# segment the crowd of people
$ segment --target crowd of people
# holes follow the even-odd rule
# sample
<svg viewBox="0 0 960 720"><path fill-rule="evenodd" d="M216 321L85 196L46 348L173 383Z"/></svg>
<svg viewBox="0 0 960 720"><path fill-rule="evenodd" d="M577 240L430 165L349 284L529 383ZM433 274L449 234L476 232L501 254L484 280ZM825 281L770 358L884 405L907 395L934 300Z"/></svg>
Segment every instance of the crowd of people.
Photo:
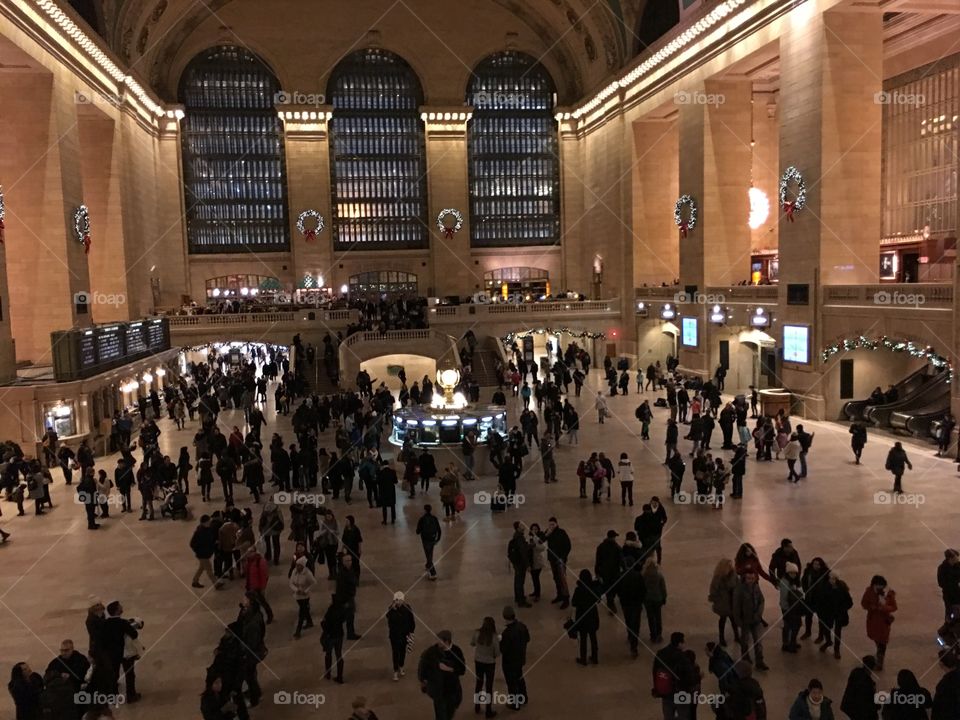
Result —
<svg viewBox="0 0 960 720"><path fill-rule="evenodd" d="M91 530L101 526L117 497L124 512L134 512L133 489L139 493L141 520L154 520L154 503L198 497L202 510L188 546L197 566L190 585L240 593L240 612L221 636L205 674L199 709L204 720L244 720L263 700L259 677L280 606L296 610L289 634L296 641L316 635L324 658L324 680L347 684L346 642L374 642L355 629L364 572L364 516L354 508L354 486L383 525L396 523L398 492L423 502L414 532L423 550L423 579L434 582L439 576L435 552L465 509L464 489L475 473L476 438L463 438L464 465L439 467L432 451L405 445L393 460L382 444L397 400L386 384L362 374L353 389L322 396L311 391L299 368L314 361L296 338L296 370L281 353L257 350L232 367L219 355L191 365L187 376L147 401L136 447L121 414L115 422L114 441L120 453L112 484L86 445L74 453L51 442L43 462L24 458L19 448L5 447L1 477L35 476L37 514L49 503L50 468L59 468L68 484L78 470L77 491ZM657 495L648 497L629 528L612 528L590 549L593 567L571 566L576 544L553 513L544 524L516 519L504 544L512 576L513 603L484 618L468 639L474 660L472 669L450 630L439 630L418 657L416 677L438 720L450 720L464 703L464 676L474 675L473 711L493 717L499 704L521 711L532 699L524 676L531 633L517 611L532 609L548 594L567 635L576 641L578 665L600 664L599 631L603 616L622 618L628 653L637 659L641 646L655 653L650 686L666 720L693 720L707 672L716 677L719 690L707 704L724 720L761 720L768 715L760 674L770 670L763 649L769 623L781 624L781 653L819 651L840 660L845 627L861 621L875 649L850 672L843 695L835 705L816 677L800 683L789 720L830 720L840 711L852 720L945 720L960 718L960 553L949 549L936 573L945 611L939 660L946 673L930 692L908 668L901 668L888 694L877 681L886 664L898 596L882 574L857 579L860 602L823 554L804 564L790 539L784 538L764 566L754 546L743 542L734 557L718 558L712 577L704 582L705 608L717 618L717 634L699 656L666 610L669 573L663 569L669 511ZM742 498L751 443L758 463L785 458L791 483L806 478L814 435L783 412L771 417L757 413L756 398L723 401L721 375L703 383L679 378L673 357L636 372L636 392L663 396L641 401L635 412L641 445L649 442L655 408L664 407L667 476L663 493L678 507L709 495L709 506L722 509L728 480L731 498ZM503 364L493 402L507 406L509 391L520 414L505 438L493 433L487 447L497 484L489 509L532 512L518 501L528 471L539 464L546 486L559 482L556 459L564 435L575 449L583 418L572 400L580 396L591 368L590 354L573 342L563 351L548 347L552 361L539 367L516 351ZM67 640L42 677L23 662L14 665L9 686L20 720L38 720L51 707L67 707L59 717L109 717L119 695L134 703L141 620L125 618L119 601L92 607L86 620L90 650L85 657ZM580 499L633 507L635 475L630 447L617 452L591 451L576 465ZM382 613L386 622L385 663L397 683L403 680L419 622L405 593L397 592ZM158 449L162 405L177 429L196 421L192 445L182 447L176 461ZM605 362L604 378L615 377L609 396L601 391L587 401L599 424L612 417L610 396L630 391L620 383L625 372ZM429 404L434 389L428 377L405 392L405 376L398 403ZM265 447L268 403L280 415L290 415L293 439L274 431ZM243 423L225 428L218 417L228 407L243 411ZM362 697L353 702L354 719L377 717ZM770 583L779 602L772 613L766 607L762 583ZM685 457L691 458L695 493L684 490ZM501 699L494 692L498 661L507 692ZM435 514L430 495L436 478L443 515ZM899 483L896 446L886 464ZM866 439L850 431L857 459ZM680 447L680 426L686 426L690 449ZM549 568L552 591L542 588L542 570ZM711 446L715 424L720 428L720 445ZM324 596L322 613L312 605Z"/></svg>

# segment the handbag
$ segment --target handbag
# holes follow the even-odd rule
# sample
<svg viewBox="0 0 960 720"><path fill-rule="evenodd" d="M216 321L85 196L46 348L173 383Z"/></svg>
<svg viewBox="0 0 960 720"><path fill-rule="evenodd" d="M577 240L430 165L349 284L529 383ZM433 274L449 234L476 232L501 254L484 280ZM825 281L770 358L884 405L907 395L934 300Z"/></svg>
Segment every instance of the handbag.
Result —
<svg viewBox="0 0 960 720"><path fill-rule="evenodd" d="M406 640L406 653L412 653L414 648L415 640L415 636L413 632L412 632L407 635Z"/></svg>
<svg viewBox="0 0 960 720"><path fill-rule="evenodd" d="M463 512L466 507L466 502L465 495L461 492L455 497L454 507L457 512Z"/></svg>

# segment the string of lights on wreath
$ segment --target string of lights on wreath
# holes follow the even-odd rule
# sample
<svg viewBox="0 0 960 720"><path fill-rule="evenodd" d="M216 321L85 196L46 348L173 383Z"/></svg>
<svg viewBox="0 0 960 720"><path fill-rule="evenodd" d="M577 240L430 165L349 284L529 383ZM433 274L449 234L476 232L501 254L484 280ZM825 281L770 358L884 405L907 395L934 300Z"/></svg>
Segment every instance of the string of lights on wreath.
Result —
<svg viewBox="0 0 960 720"><path fill-rule="evenodd" d="M931 347L900 339L893 339L883 336L873 339L861 335L855 338L846 338L822 350L821 359L825 362L835 354L857 350L885 350L898 353L907 353L912 357L925 360L938 370L946 369L952 373L952 366L948 359L935 352Z"/></svg>
<svg viewBox="0 0 960 720"><path fill-rule="evenodd" d="M5 226L4 222L5 218L5 201L2 186L0 186L0 244L4 244L4 236Z"/></svg>
<svg viewBox="0 0 960 720"><path fill-rule="evenodd" d="M77 240L83 244L85 254L89 254L92 242L91 237L91 224L89 211L86 205L82 204L76 208L74 215L74 230Z"/></svg>
<svg viewBox="0 0 960 720"><path fill-rule="evenodd" d="M317 235L324 230L325 224L323 216L317 210L309 209L300 213L297 220L296 225L297 229L304 237L306 242L310 242L316 239ZM315 226L312 228L307 228L305 222L309 218L315 219Z"/></svg>
<svg viewBox="0 0 960 720"><path fill-rule="evenodd" d="M806 203L806 189L803 177L799 170L793 166L789 166L780 178L779 187L779 198L780 204L789 222L794 222L794 213L803 209ZM791 181L796 182L796 192L793 200L788 200L789 188Z"/></svg>
<svg viewBox="0 0 960 720"><path fill-rule="evenodd" d="M456 233L462 229L464 222L463 216L456 208L446 208L439 213L437 219L437 226L445 239L452 239ZM447 217L453 217L453 225L449 225L445 222Z"/></svg>
<svg viewBox="0 0 960 720"><path fill-rule="evenodd" d="M506 345L511 345L517 339L534 335L543 335L547 334L554 335L564 334L579 339L589 339L593 340L606 338L606 334L601 332L594 332L574 330L569 328L539 328L537 329L524 331L516 333L509 333L501 338Z"/></svg>
<svg viewBox="0 0 960 720"><path fill-rule="evenodd" d="M675 203L674 219L675 223L680 229L681 237L686 238L689 232L693 230L696 226L697 220L697 206L695 200L688 194L683 194ZM689 207L689 212L688 216L685 220L683 211L685 207Z"/></svg>

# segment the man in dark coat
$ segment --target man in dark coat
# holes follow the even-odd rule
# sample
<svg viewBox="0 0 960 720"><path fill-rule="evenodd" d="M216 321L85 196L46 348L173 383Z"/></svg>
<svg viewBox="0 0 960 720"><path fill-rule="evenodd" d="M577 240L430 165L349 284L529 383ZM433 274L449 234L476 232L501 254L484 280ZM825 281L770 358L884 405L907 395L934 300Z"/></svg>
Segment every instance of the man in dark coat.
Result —
<svg viewBox="0 0 960 720"><path fill-rule="evenodd" d="M685 653L685 635L679 631L671 634L670 643L656 653L653 665L655 695L661 698L664 720L683 720L691 717L692 703L696 701L692 696L699 682L695 666ZM658 691L657 676L664 673L670 678L672 687L669 692Z"/></svg>
<svg viewBox="0 0 960 720"><path fill-rule="evenodd" d="M382 524L386 525L388 510L391 515L391 524L396 523L396 487L398 483L398 477L395 469L384 461L377 475L377 492L378 504L382 511Z"/></svg>
<svg viewBox="0 0 960 720"><path fill-rule="evenodd" d="M945 617L949 619L951 606L960 605L960 553L954 549L949 549L944 552L944 561L938 566L937 575L938 585L941 589L945 610Z"/></svg>
<svg viewBox="0 0 960 720"><path fill-rule="evenodd" d="M931 720L953 720L960 717L960 665L955 654L950 652L940 652L940 663L947 671L938 683L935 690Z"/></svg>
<svg viewBox="0 0 960 720"><path fill-rule="evenodd" d="M514 525L514 532L508 544L507 551L507 557L514 572L514 602L521 607L531 607L530 603L526 600L525 587L526 574L530 568L532 557L531 547L526 537L525 528L518 520Z"/></svg>
<svg viewBox="0 0 960 720"><path fill-rule="evenodd" d="M635 518L634 529L642 546L644 559L656 549L661 533L661 526L659 520L654 513L651 504L644 504L642 507L642 513Z"/></svg>
<svg viewBox="0 0 960 720"><path fill-rule="evenodd" d="M518 710L528 702L529 698L523 673L523 669L526 663L526 652L530 639L530 634L526 625L516 619L514 607L506 606L502 614L506 624L500 636L500 647L502 668L507 687L508 698L512 709Z"/></svg>
<svg viewBox="0 0 960 720"><path fill-rule="evenodd" d="M868 655L862 658L862 665L854 669L850 672L841 703L841 710L852 720L876 720L878 716L878 706L875 700L877 688L873 673L877 665L876 661L873 656Z"/></svg>
<svg viewBox="0 0 960 720"><path fill-rule="evenodd" d="M87 657L74 649L74 642L68 639L61 642L59 655L49 663L43 676L49 684L49 678L54 675L60 676L69 682L72 686L74 695L80 692L91 664Z"/></svg>
<svg viewBox="0 0 960 720"><path fill-rule="evenodd" d="M638 557L625 558L626 570L617 585L616 590L623 611L624 621L628 631L628 641L632 657L636 658L638 654L640 623L643 604L645 597L645 586L641 570L641 564Z"/></svg>
<svg viewBox="0 0 960 720"><path fill-rule="evenodd" d="M95 658L96 662L106 661L109 666L109 673L107 677L109 684L109 690L106 694L118 695L119 674L123 669L124 651L126 638L136 639L139 633L128 620L122 617L123 607L119 601L114 601L106 606L107 617L102 626L97 645L101 658ZM133 702L139 697L135 689L135 676L131 668L126 674L126 681L127 693L126 702Z"/></svg>
<svg viewBox="0 0 960 720"><path fill-rule="evenodd" d="M566 565L572 546L569 536L558 524L556 517L550 517L548 521L548 527L546 535L548 558L556 588L557 595L551 602L560 604L561 609L566 609L569 605L570 595L566 577Z"/></svg>
<svg viewBox="0 0 960 720"><path fill-rule="evenodd" d="M438 641L426 649L421 656L418 667L418 676L423 692L429 696L433 702L435 720L452 720L462 700L461 678L466 672L465 660L461 649L453 643L451 631L441 630L437 635Z"/></svg>
<svg viewBox="0 0 960 720"><path fill-rule="evenodd" d="M617 542L618 533L612 529L607 532L606 538L597 546L595 558L595 575L601 580L606 598L606 603L609 611L614 614L617 610L615 601L616 585L621 575L623 564L623 558L622 549Z"/></svg>
<svg viewBox="0 0 960 720"><path fill-rule="evenodd" d="M435 546L441 539L442 533L439 521L432 513L432 506L428 504L424 506L424 513L417 522L416 533L420 537L423 548L425 560L425 568L429 574L429 580L434 581L438 578L433 560L433 554Z"/></svg>

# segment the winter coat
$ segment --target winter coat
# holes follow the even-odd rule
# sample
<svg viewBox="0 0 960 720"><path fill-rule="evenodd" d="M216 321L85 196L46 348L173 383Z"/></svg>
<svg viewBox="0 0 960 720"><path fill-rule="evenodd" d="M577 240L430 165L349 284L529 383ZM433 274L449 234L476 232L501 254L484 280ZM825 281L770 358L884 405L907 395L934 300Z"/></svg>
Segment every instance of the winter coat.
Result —
<svg viewBox="0 0 960 720"><path fill-rule="evenodd" d="M720 577L715 576L711 581L708 598L711 603L713 612L721 617L731 616L733 607L733 595L738 582L736 573Z"/></svg>
<svg viewBox="0 0 960 720"><path fill-rule="evenodd" d="M805 690L799 693L790 710L789 716L789 720L812 720L812 716L810 710L808 702L809 691ZM819 720L834 720L835 717L832 710L832 701L824 695L820 704L820 713Z"/></svg>
<svg viewBox="0 0 960 720"><path fill-rule="evenodd" d="M665 580L663 575L658 568L654 571L648 571L642 574L645 586L645 595L644 604L650 606L662 606L666 604L667 598L667 590Z"/></svg>
<svg viewBox="0 0 960 720"><path fill-rule="evenodd" d="M246 590L261 591L266 588L269 578L269 567L267 562L263 556L258 553L251 553L246 556L244 560L244 572L246 579Z"/></svg>
<svg viewBox="0 0 960 720"><path fill-rule="evenodd" d="M378 498L378 503L380 507L391 507L396 505L396 486L398 482L396 471L388 466L380 469L377 476Z"/></svg>
<svg viewBox="0 0 960 720"><path fill-rule="evenodd" d="M599 544L596 550L595 565L595 574L605 582L610 583L614 581L619 577L623 563L623 557L622 550L614 539L608 538Z"/></svg>
<svg viewBox="0 0 960 720"><path fill-rule="evenodd" d="M865 667L861 666L851 670L841 703L841 710L852 720L876 720L878 713L878 708L875 702L876 685L870 673Z"/></svg>
<svg viewBox="0 0 960 720"><path fill-rule="evenodd" d="M849 623L849 616L848 612L853 606L852 598L847 587L838 581L837 585L831 585L826 581L827 588L821 597L816 611L820 618L825 623L831 626L837 624L841 627L846 627Z"/></svg>
<svg viewBox="0 0 960 720"><path fill-rule="evenodd" d="M409 634L414 633L416 624L414 615L409 606L405 604L400 605L391 605L386 615L388 630L388 634L391 639L398 641L405 640Z"/></svg>
<svg viewBox="0 0 960 720"><path fill-rule="evenodd" d="M877 595L872 586L866 589L861 600L861 607L867 610L866 627L868 636L873 642L885 644L889 642L890 634L890 627L894 620L893 614L897 609L895 591L889 591L882 597Z"/></svg>
<svg viewBox="0 0 960 720"><path fill-rule="evenodd" d="M750 585L743 581L739 581L733 593L733 610L731 617L738 626L752 626L762 622L765 603L764 597L758 582Z"/></svg>
<svg viewBox="0 0 960 720"><path fill-rule="evenodd" d="M591 582L589 586L585 586L579 582L572 596L571 603L575 609L574 625L573 629L577 632L596 632L599 628L598 598L602 595L602 589L598 584Z"/></svg>
<svg viewBox="0 0 960 720"><path fill-rule="evenodd" d="M312 587L316 584L316 580L312 572L306 566L300 571L294 570L291 574L289 580L289 585L293 593L294 599L298 600L309 598Z"/></svg>

